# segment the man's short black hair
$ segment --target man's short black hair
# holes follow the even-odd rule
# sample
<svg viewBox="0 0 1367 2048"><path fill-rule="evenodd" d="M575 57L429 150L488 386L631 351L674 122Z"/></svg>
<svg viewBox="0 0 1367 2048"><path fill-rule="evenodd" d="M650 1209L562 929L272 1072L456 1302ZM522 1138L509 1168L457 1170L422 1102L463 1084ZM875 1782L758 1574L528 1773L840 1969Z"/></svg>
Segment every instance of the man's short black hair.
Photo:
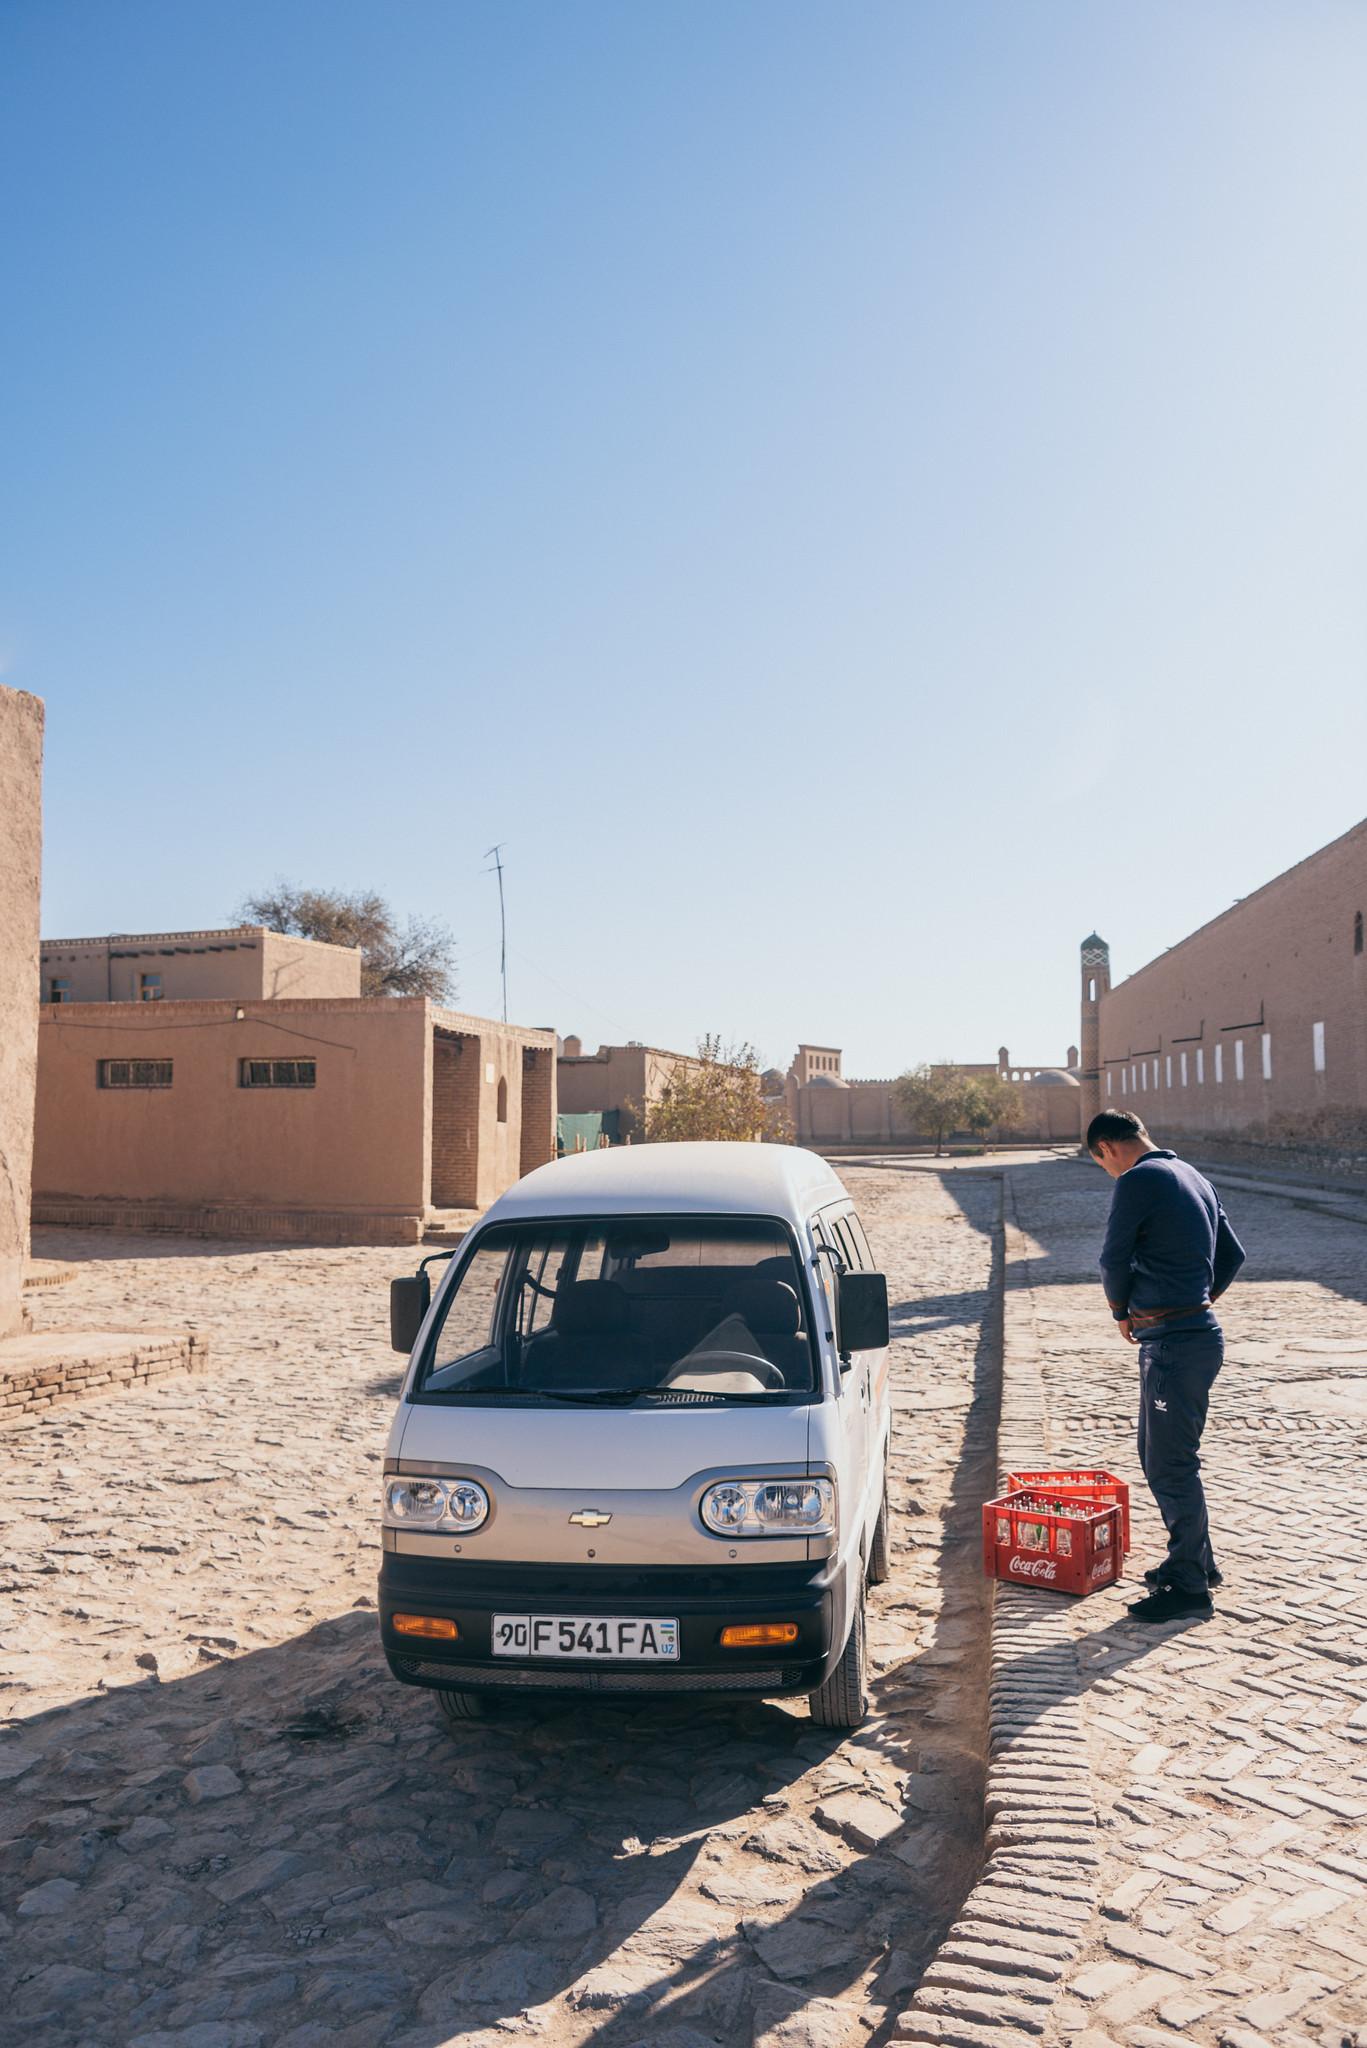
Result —
<svg viewBox="0 0 1367 2048"><path fill-rule="evenodd" d="M1121 1144L1148 1139L1148 1134L1142 1121L1133 1113L1125 1110L1102 1111L1090 1121L1086 1136L1087 1150L1094 1154L1100 1142Z"/></svg>

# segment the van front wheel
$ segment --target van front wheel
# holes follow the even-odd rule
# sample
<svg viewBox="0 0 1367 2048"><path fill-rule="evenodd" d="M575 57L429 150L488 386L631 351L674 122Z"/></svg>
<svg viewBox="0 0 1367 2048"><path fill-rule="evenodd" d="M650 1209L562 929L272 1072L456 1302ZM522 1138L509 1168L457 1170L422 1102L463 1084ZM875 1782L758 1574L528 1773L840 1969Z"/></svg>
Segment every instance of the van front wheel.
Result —
<svg viewBox="0 0 1367 2048"><path fill-rule="evenodd" d="M481 1693L453 1690L443 1688L436 1691L437 1704L444 1718L448 1723L455 1724L481 1720L487 1717L488 1707L484 1697Z"/></svg>
<svg viewBox="0 0 1367 2048"><path fill-rule="evenodd" d="M816 1725L836 1729L855 1729L862 1725L867 1709L865 1602L861 1585L846 1643L836 1666L821 1688L809 1696L811 1718Z"/></svg>

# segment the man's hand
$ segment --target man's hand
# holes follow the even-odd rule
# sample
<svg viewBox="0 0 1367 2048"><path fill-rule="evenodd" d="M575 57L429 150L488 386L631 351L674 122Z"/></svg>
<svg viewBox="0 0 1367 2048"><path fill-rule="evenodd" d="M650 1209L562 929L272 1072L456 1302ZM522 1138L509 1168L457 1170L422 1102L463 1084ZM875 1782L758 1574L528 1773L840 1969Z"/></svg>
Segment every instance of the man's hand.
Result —
<svg viewBox="0 0 1367 2048"><path fill-rule="evenodd" d="M1125 1342L1133 1345L1138 1341L1133 1333L1130 1319L1127 1317L1116 1320L1116 1327Z"/></svg>

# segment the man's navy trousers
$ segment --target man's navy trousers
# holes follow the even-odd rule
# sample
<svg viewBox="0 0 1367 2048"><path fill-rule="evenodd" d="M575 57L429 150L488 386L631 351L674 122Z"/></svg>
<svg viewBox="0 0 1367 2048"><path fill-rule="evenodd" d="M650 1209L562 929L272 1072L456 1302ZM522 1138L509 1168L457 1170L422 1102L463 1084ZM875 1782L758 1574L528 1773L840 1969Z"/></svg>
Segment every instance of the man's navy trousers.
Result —
<svg viewBox="0 0 1367 2048"><path fill-rule="evenodd" d="M1144 1476L1160 1510L1168 1535L1168 1556L1161 1569L1163 1582L1189 1594L1206 1594L1208 1573L1214 1568L1199 1452L1211 1388L1223 1364L1224 1337L1218 1326L1141 1338L1138 1454Z"/></svg>

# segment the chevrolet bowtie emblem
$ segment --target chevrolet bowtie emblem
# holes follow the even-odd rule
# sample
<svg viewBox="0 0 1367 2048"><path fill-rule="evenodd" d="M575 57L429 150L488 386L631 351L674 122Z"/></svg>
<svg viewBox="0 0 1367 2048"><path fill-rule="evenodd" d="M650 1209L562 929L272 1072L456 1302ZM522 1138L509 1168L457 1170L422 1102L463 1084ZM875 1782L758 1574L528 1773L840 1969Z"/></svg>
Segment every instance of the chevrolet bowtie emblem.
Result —
<svg viewBox="0 0 1367 2048"><path fill-rule="evenodd" d="M589 1509L573 1512L569 1518L570 1523L589 1529L594 1529L604 1526L612 1520L612 1513L605 1513L595 1510Z"/></svg>

